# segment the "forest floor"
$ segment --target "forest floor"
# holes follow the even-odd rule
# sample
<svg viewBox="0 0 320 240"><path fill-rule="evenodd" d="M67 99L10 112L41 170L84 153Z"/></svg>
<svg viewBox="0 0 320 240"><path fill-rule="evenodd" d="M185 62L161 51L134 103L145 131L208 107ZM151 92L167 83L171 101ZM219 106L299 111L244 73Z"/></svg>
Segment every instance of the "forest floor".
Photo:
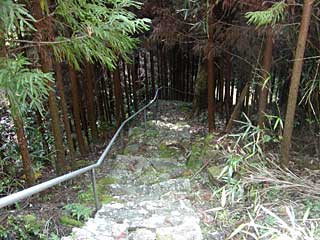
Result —
<svg viewBox="0 0 320 240"><path fill-rule="evenodd" d="M191 105L187 103L175 102L161 102L157 125L166 124L175 131L183 126L188 126L186 136L181 135L179 141L169 134L163 138L159 138L159 132L151 128L146 130L140 124L132 125L127 135L116 144L109 158L114 160L118 154L131 155L141 155L148 157L175 158L179 161L185 163L189 170L184 176L190 179L192 186L192 193L188 197L200 220L204 239L311 239L320 239L320 174L318 170L297 169L293 168L292 172L286 172L277 167L278 158L277 151L269 149L267 153L252 155L247 146L243 147L242 143L237 141L243 135L239 133L232 136L225 136L218 133L207 135L206 116L202 115L196 118L191 117ZM1 213L0 223L6 222L0 234L3 239L57 239L61 236L69 235L72 227L81 227L93 212L93 197L89 175L68 183L35 196L20 204L10 211L5 213ZM107 160L105 166L98 171L98 189L100 201L105 204L115 200L111 193L106 190L106 186L114 183L114 179L108 177L112 167ZM95 154L79 161L80 164L96 161L102 151L101 146ZM218 120L217 128L222 130L224 123ZM10 235L5 236L5 231L8 227L12 228ZM149 119L152 119L152 111L149 111ZM258 146L251 144L251 149ZM17 234L17 229L24 231ZM15 238L19 234L20 238Z"/></svg>

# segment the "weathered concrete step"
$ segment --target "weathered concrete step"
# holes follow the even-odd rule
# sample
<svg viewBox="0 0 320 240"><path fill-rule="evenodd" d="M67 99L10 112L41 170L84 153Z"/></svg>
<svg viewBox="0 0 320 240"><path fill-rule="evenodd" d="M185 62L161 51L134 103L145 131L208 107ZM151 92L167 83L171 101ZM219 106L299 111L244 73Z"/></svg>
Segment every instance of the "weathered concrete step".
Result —
<svg viewBox="0 0 320 240"><path fill-rule="evenodd" d="M156 170L160 171L166 169L176 167L184 167L186 163L180 162L179 163L176 159L166 158L148 158L141 156L135 156L117 155L116 159L115 160L115 164L118 169L130 169L130 170L134 169L137 171L139 171L150 166L153 166Z"/></svg>
<svg viewBox="0 0 320 240"><path fill-rule="evenodd" d="M116 159L112 161L112 170L108 174L108 176L115 179L117 183L122 184L130 183L134 185L151 184L157 183L169 179L185 177L190 175L191 171L186 168L184 163L179 162L174 159L152 158L146 158L139 156L130 157L121 155L118 155Z"/></svg>
<svg viewBox="0 0 320 240"><path fill-rule="evenodd" d="M199 219L193 210L189 200L181 200L165 201L162 200L158 201L143 201L138 203L130 202L124 204L116 203L105 205L102 208L96 215L95 219L90 219L82 229L73 229L73 238L64 238L64 240L77 239L90 239L95 240L110 239L153 240L198 240L202 240L202 234L199 225Z"/></svg>
<svg viewBox="0 0 320 240"><path fill-rule="evenodd" d="M167 196L167 198L175 194L181 194L185 193L186 194L191 192L191 185L189 179L169 179L169 180L157 183L150 185L145 185L123 184L112 184L108 186L110 194L124 201L128 201L136 199L141 200L153 200L151 199L157 200Z"/></svg>

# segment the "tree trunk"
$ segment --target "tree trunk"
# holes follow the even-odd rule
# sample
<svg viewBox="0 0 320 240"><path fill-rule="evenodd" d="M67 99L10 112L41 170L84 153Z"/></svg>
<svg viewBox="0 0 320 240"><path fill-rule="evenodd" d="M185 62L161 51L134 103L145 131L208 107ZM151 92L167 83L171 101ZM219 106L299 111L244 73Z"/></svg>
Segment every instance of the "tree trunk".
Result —
<svg viewBox="0 0 320 240"><path fill-rule="evenodd" d="M219 59L220 68L219 71L219 85L218 89L219 95L219 108L216 107L217 111L220 111L218 112L223 113L224 101L225 101L224 96L225 83L224 78L224 71L225 73L224 65L224 55L223 57Z"/></svg>
<svg viewBox="0 0 320 240"><path fill-rule="evenodd" d="M156 91L155 76L154 61L153 56L153 52L151 49L150 53L150 57L151 77L152 94L152 98L154 96Z"/></svg>
<svg viewBox="0 0 320 240"><path fill-rule="evenodd" d="M52 130L55 142L56 160L56 171L58 175L64 173L66 168L65 159L63 141L62 133L60 127L61 126L59 116L59 112L56 100L56 94L54 85L53 81L48 83L50 89L48 95L49 109L51 117L51 122ZM34 17L39 20L35 24L37 31L37 40L42 41L54 41L54 36L52 18L50 15L43 19L44 16L41 9L40 0L35 0L32 2L32 6ZM45 73L53 71L53 66L51 54L51 49L44 45L40 45L39 48L40 56L40 60L42 65L42 69Z"/></svg>
<svg viewBox="0 0 320 240"><path fill-rule="evenodd" d="M134 109L136 113L138 110L138 102L137 89L138 91L137 86L137 66L135 61L132 66L131 64L131 73L132 87L133 95L134 105Z"/></svg>
<svg viewBox="0 0 320 240"><path fill-rule="evenodd" d="M13 114L13 118L16 129L16 132L18 141L19 149L21 154L24 174L26 178L27 185L32 185L35 181L35 177L32 168L31 160L28 148L28 145L27 140L25 134L23 121L20 115L18 114Z"/></svg>
<svg viewBox="0 0 320 240"><path fill-rule="evenodd" d="M16 130L17 137L18 143L19 148L22 160L23 167L23 171L26 179L27 185L30 186L35 182L35 178L34 173L32 169L32 163L29 152L28 148L28 144L25 133L24 128L24 126L22 118L14 109L11 109L11 112L14 123ZM1 38L0 41L1 51L0 55L1 57L6 58L7 56L7 52L5 44L5 41L1 41ZM10 102L10 106L13 107L13 104L11 100ZM0 160L2 155L0 151ZM10 96L8 99L10 100Z"/></svg>
<svg viewBox="0 0 320 240"><path fill-rule="evenodd" d="M130 84L126 75L126 64L124 60L122 60L122 69L124 84L125 91L123 92L125 92L127 107L127 112L129 117L131 114L131 109L130 105L131 101L130 94L130 90L128 85ZM129 76L129 71L128 74Z"/></svg>
<svg viewBox="0 0 320 240"><path fill-rule="evenodd" d="M149 87L148 72L147 56L147 53L144 53L144 62L145 78L145 93L147 102L148 102L150 98L149 97Z"/></svg>
<svg viewBox="0 0 320 240"><path fill-rule="evenodd" d="M100 122L105 122L109 121L109 119L107 113L105 100L105 96L103 88L103 76L98 79L98 82L96 86L96 90L95 90L97 94L98 100L98 112L99 110L98 118Z"/></svg>
<svg viewBox="0 0 320 240"><path fill-rule="evenodd" d="M270 83L269 85L270 77L270 71L272 59L273 41L273 36L272 29L270 26L267 30L266 42L264 51L263 64L263 71L260 85L259 108L258 114L259 118L258 121L258 125L261 129L265 127L264 126L265 116Z"/></svg>
<svg viewBox="0 0 320 240"><path fill-rule="evenodd" d="M227 60L225 70L226 68L225 75L225 112L226 121L229 119L231 110L231 104L232 102L230 98L230 88L232 77L232 56L229 54L227 54L226 59Z"/></svg>
<svg viewBox="0 0 320 240"><path fill-rule="evenodd" d="M72 134L68 113L68 108L66 100L63 82L61 66L60 63L56 63L55 66L56 77L57 87L60 98L61 106L63 117L64 128L65 128L67 140L69 151L70 162L70 166L73 166L73 164L75 160L75 151L73 142L72 138Z"/></svg>
<svg viewBox="0 0 320 240"><path fill-rule="evenodd" d="M308 34L312 12L314 0L305 0L304 3L302 16L301 23L297 45L294 64L293 66L292 75L289 93L287 109L284 129L283 138L281 146L281 165L288 168L289 160L289 154L291 146L291 142L293 129L295 110L296 108L298 91L301 77L303 62L304 55Z"/></svg>
<svg viewBox="0 0 320 240"><path fill-rule="evenodd" d="M161 70L162 72L161 65L161 57L159 44L157 44L157 73L158 87L163 87L162 85L162 81L161 76L162 78ZM161 90L159 94L159 98L161 99L163 95L163 90Z"/></svg>
<svg viewBox="0 0 320 240"><path fill-rule="evenodd" d="M104 94L104 99L103 99L105 103L105 109L108 116L109 122L111 125L113 122L113 100L112 98L113 94L111 77L109 72L107 70L105 75L106 76L102 78L102 87Z"/></svg>
<svg viewBox="0 0 320 240"><path fill-rule="evenodd" d="M78 97L78 88L77 77L76 72L71 65L69 65L69 69L71 86L72 104L73 113L74 121L76 132L77 140L79 148L80 154L83 155L86 153L86 149L85 144L82 133L81 121L80 114L80 107L79 103L80 99Z"/></svg>
<svg viewBox="0 0 320 240"><path fill-rule="evenodd" d="M234 110L231 116L225 129L225 132L228 133L229 133L233 126L234 122L234 121L238 119L241 111L242 106L243 108L243 103L247 94L248 90L249 90L250 82L247 82L244 88L243 88L241 93Z"/></svg>
<svg viewBox="0 0 320 240"><path fill-rule="evenodd" d="M117 66L113 73L114 85L114 90L115 96L114 94L115 100L115 109L116 121L117 127L119 127L122 121L121 112L122 98L121 89L121 85L119 73L119 69L118 66Z"/></svg>
<svg viewBox="0 0 320 240"><path fill-rule="evenodd" d="M213 131L215 127L215 123L214 108L215 108L214 103L214 86L215 88L214 80L215 82L214 75L214 68L213 47L213 43L214 45L213 38L213 25L212 12L209 13L208 28L208 37L207 54L208 62L207 60L208 65L207 70L208 68L208 76L207 80L208 86L208 124L209 132L213 132Z"/></svg>
<svg viewBox="0 0 320 240"><path fill-rule="evenodd" d="M194 85L194 90L193 109L193 115L196 116L199 114L201 110L207 107L207 98L208 100L207 93L208 95L207 87L208 73L207 71L205 62L200 62L198 65L198 69Z"/></svg>
<svg viewBox="0 0 320 240"><path fill-rule="evenodd" d="M97 143L98 139L98 135L96 121L95 101L94 96L94 75L93 66L91 63L85 62L85 79L84 77L85 83L86 97L87 113L87 117L90 129L91 137L93 143Z"/></svg>

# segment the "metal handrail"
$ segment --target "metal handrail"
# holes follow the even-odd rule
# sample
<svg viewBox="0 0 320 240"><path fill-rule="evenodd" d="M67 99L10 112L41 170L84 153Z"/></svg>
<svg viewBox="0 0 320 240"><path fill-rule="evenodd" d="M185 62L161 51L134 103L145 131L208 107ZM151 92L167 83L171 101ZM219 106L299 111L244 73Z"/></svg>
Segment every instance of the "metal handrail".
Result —
<svg viewBox="0 0 320 240"><path fill-rule="evenodd" d="M91 178L93 189L95 205L96 210L100 209L99 208L99 204L96 183L96 178L95 169L101 166L105 160L110 150L114 143L126 124L142 112L144 112L144 116L145 128L146 126L147 114L146 109L159 99L159 92L163 89L169 89L186 94L186 93L180 90L170 87L160 87L157 89L153 99L139 110L124 121L122 123L113 136L109 143L100 157L96 163L71 172L39 184L2 198L0 198L0 209L7 206L11 205L19 201L27 198L33 195L41 192L59 184L63 182L67 181L87 172L91 171ZM194 95L193 93L187 93L187 94Z"/></svg>
<svg viewBox="0 0 320 240"><path fill-rule="evenodd" d="M152 104L158 100L159 91L166 87L161 87L157 89L153 99L139 110L124 121L122 123L113 136L109 143L100 157L96 163L71 172L63 175L42 183L36 185L13 194L7 196L0 199L0 209L15 203L19 201L27 198L33 195L41 192L45 190L61 183L67 181L87 172L91 171L91 178L93 189L96 210L100 209L99 208L99 203L96 188L96 178L95 169L101 166L114 143L126 124L135 117L142 112L144 112L144 119L146 123L146 109L152 105Z"/></svg>

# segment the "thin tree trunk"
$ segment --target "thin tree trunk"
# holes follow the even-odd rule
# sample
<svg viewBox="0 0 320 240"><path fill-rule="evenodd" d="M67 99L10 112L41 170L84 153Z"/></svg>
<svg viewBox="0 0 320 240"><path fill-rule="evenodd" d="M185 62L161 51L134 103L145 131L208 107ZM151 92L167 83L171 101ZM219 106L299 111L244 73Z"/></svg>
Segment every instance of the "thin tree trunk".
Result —
<svg viewBox="0 0 320 240"><path fill-rule="evenodd" d="M155 76L154 62L153 55L154 57L153 52L151 49L150 53L150 57L151 77L152 94L152 96L154 96L156 91Z"/></svg>
<svg viewBox="0 0 320 240"><path fill-rule="evenodd" d="M113 105L114 107L113 100L113 94L111 77L109 71L106 71L105 77L103 78L102 79L102 88L105 96L104 99L105 105L105 109L107 113L110 123L114 122L113 121Z"/></svg>
<svg viewBox="0 0 320 240"><path fill-rule="evenodd" d="M220 65L219 78L219 89L218 87L219 95L219 110L222 114L223 110L224 104L224 91L225 87L224 74L224 58L220 58L219 61Z"/></svg>
<svg viewBox="0 0 320 240"><path fill-rule="evenodd" d="M94 76L93 65L90 63L86 62L85 65L85 79L84 77L85 83L86 97L87 113L87 117L90 129L91 136L92 140L93 143L97 143L98 139L98 135L96 121L95 101L94 98Z"/></svg>
<svg viewBox="0 0 320 240"><path fill-rule="evenodd" d="M144 61L145 77L145 88L146 100L149 101L149 87L148 72L147 56L147 53L144 53Z"/></svg>
<svg viewBox="0 0 320 240"><path fill-rule="evenodd" d="M107 113L105 99L105 94L103 88L103 76L98 79L98 82L96 90L98 98L98 102L99 118L100 122L108 122L109 120Z"/></svg>
<svg viewBox="0 0 320 240"><path fill-rule="evenodd" d="M287 109L284 129L283 138L281 146L281 165L288 168L289 162L289 154L291 146L291 142L293 129L294 117L296 108L298 92L301 76L302 71L303 61L305 50L308 34L312 12L314 0L306 0L304 1L302 17L299 34L295 56L289 93Z"/></svg>
<svg viewBox="0 0 320 240"><path fill-rule="evenodd" d="M83 135L84 145L86 154L88 152L90 152L89 139L89 132L87 118L86 119L87 114L86 103L85 99L85 95L81 93L85 92L83 84L84 83L80 81L84 79L82 78L77 78L77 85L78 83L77 90L77 94L79 101L79 110L81 123L81 127Z"/></svg>
<svg viewBox="0 0 320 240"><path fill-rule="evenodd" d="M161 70L162 72L161 65L161 57L159 44L157 44L157 73L158 87L163 87L162 85L162 81L161 76L162 78ZM163 93L163 89L159 94L159 98L162 99Z"/></svg>
<svg viewBox="0 0 320 240"><path fill-rule="evenodd" d="M122 69L124 84L126 100L127 106L127 112L129 117L131 115L130 108L131 110L130 103L131 103L130 92L128 85L129 84L130 84L126 75L126 64L124 60L122 60ZM129 73L128 74L129 76Z"/></svg>
<svg viewBox="0 0 320 240"><path fill-rule="evenodd" d="M69 64L69 69L71 86L72 104L73 113L74 121L76 132L77 140L79 148L80 154L83 155L86 153L86 149L85 144L82 133L81 121L80 114L80 107L79 103L80 99L78 97L78 85L76 72L73 67Z"/></svg>
<svg viewBox="0 0 320 240"><path fill-rule="evenodd" d="M136 113L138 110L138 104L137 87L137 66L135 61L133 65L131 65L131 72L132 78L131 76L132 84L133 95L134 105L134 109Z"/></svg>
<svg viewBox="0 0 320 240"><path fill-rule="evenodd" d="M226 84L225 85L225 113L226 121L229 119L231 110L231 105L230 92L230 88L232 77L232 58L230 54L229 53L226 57L227 63L226 62L225 80Z"/></svg>
<svg viewBox="0 0 320 240"><path fill-rule="evenodd" d="M35 181L35 177L32 168L31 160L28 148L28 143L25 134L23 121L21 117L17 114L13 114L13 118L16 129L16 132L18 141L19 149L21 154L24 174L26 178L27 185L32 185Z"/></svg>
<svg viewBox="0 0 320 240"><path fill-rule="evenodd" d="M263 71L260 85L259 108L258 114L259 118L258 121L258 125L261 129L264 128L265 115L270 83L269 85L270 77L270 71L272 59L273 41L273 36L272 29L270 26L267 31L267 35L264 53L263 62Z"/></svg>
<svg viewBox="0 0 320 240"><path fill-rule="evenodd" d="M55 142L56 160L56 171L58 175L64 173L66 168L65 159L62 132L60 126L59 112L56 100L56 94L54 84L53 82L49 82L48 85L50 89L48 95L49 109L51 117L51 122L52 130ZM54 41L54 36L52 20L52 16L48 16L45 18L43 18L42 9L41 10L40 0L35 0L32 2L32 6L34 17L39 20L35 24L37 31L37 40L42 41ZM39 48L40 56L40 60L42 65L42 69L45 73L53 71L53 65L51 56L50 52L51 52L50 48L44 45L40 45Z"/></svg>
<svg viewBox="0 0 320 240"><path fill-rule="evenodd" d="M122 121L121 114L122 95L121 92L121 85L119 73L119 69L117 66L113 73L114 84L115 102L115 109L116 121L117 127L119 127Z"/></svg>
<svg viewBox="0 0 320 240"><path fill-rule="evenodd" d="M22 117L13 109L12 108L11 112L14 123L16 130L17 137L18 143L19 148L22 160L23 167L23 171L26 179L27 185L30 186L35 182L35 178L34 173L32 169L32 163L30 155L28 148L28 143L26 138L26 134L25 134L23 121ZM5 44L5 42L0 40L1 51L0 55L1 57L6 58L7 56L7 52ZM14 107L12 102L10 100L10 107Z"/></svg>
<svg viewBox="0 0 320 240"><path fill-rule="evenodd" d="M56 63L55 65L56 79L57 87L60 98L61 106L63 117L64 128L65 128L68 146L69 152L70 162L70 166L73 166L73 164L75 160L75 151L73 142L72 137L72 133L69 120L68 113L68 108L65 95L63 81L62 76L62 72L60 63Z"/></svg>
<svg viewBox="0 0 320 240"><path fill-rule="evenodd" d="M248 90L249 90L250 82L247 82L244 88L243 88L241 93L234 110L233 113L232 113L224 132L229 133L233 126L235 120L237 120L239 118L241 110L243 106L243 103L247 94Z"/></svg>
<svg viewBox="0 0 320 240"><path fill-rule="evenodd" d="M213 20L211 15L214 13L210 12L209 20L208 25L208 37L207 54L208 62L207 60L208 65L207 70L208 68L208 80L207 78L208 84L208 124L209 132L213 132L213 131L215 127L215 119L214 112L215 108L214 99L214 86L215 88L214 79L214 60L212 52L213 50L213 43L214 45L213 38L213 28L212 24Z"/></svg>

